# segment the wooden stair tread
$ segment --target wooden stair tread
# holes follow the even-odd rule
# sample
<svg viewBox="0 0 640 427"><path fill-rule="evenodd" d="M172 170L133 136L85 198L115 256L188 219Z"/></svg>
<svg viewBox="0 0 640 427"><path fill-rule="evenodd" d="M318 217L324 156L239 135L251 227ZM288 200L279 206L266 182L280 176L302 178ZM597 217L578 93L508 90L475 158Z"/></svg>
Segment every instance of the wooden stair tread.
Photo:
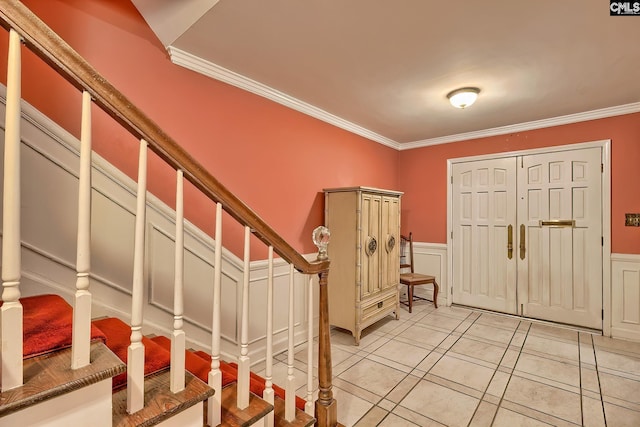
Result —
<svg viewBox="0 0 640 427"><path fill-rule="evenodd" d="M197 378L186 371L185 388L182 392L173 394L170 390L170 371L166 370L145 377L145 386L144 408L133 414L128 414L126 408L127 392L126 388L113 394L113 426L153 426L197 404L206 400L214 394L214 390Z"/></svg>
<svg viewBox="0 0 640 427"><path fill-rule="evenodd" d="M90 349L90 365L77 369L71 369L71 347L51 353L24 360L23 364L24 376L24 382L23 386L0 393L0 417L4 416L43 401L68 393L113 377L126 371L126 365L101 342L93 342Z"/></svg>
<svg viewBox="0 0 640 427"><path fill-rule="evenodd" d="M285 401L277 396L274 399L274 410L275 414L274 419L274 426L277 427L308 427L315 424L315 418L309 415L300 409L296 408L295 418L291 421L285 421Z"/></svg>
<svg viewBox="0 0 640 427"><path fill-rule="evenodd" d="M237 383L234 383L222 389L222 397L221 401L222 411L222 426L235 427L244 427L252 425L273 410L273 406L254 394L250 392L249 405L244 411L237 408Z"/></svg>

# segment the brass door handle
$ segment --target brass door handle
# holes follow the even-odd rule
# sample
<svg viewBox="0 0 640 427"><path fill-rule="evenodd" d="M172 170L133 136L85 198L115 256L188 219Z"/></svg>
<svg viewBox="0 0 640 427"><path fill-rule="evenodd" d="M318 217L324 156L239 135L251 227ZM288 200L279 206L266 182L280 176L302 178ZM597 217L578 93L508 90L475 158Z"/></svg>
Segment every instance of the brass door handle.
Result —
<svg viewBox="0 0 640 427"><path fill-rule="evenodd" d="M512 225L508 225L508 236L507 253L508 259L512 259L513 253L513 229Z"/></svg>
<svg viewBox="0 0 640 427"><path fill-rule="evenodd" d="M554 227L570 227L575 228L575 220L540 220L539 222L539 226L541 227L545 226Z"/></svg>
<svg viewBox="0 0 640 427"><path fill-rule="evenodd" d="M525 235L525 225L521 223L520 228L520 247L519 245L520 253L520 260L524 260L526 252Z"/></svg>

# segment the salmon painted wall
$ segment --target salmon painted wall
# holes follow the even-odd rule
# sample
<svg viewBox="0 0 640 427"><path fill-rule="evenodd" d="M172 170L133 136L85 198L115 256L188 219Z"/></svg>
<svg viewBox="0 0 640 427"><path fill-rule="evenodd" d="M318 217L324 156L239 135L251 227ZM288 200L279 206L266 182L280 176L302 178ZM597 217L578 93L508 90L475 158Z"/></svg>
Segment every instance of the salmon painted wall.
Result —
<svg viewBox="0 0 640 427"><path fill-rule="evenodd" d="M129 0L24 0L25 5L30 8L127 97L179 143L225 185L246 203L300 252L309 253L317 251L311 240L311 231L323 222L323 188L361 185L393 189L398 187L398 152L260 97L172 64L165 50ZM79 138L81 96L78 92L23 48L23 98ZM137 142L94 105L94 150L133 178L137 173ZM156 159L150 159L148 189L172 207L175 202L175 173ZM215 206L191 188L186 188L187 196L185 211L187 218L207 232L213 234ZM223 245L241 256L241 226L225 226ZM0 37L0 79L6 85L7 34L2 30ZM251 258L265 258L266 249L254 244Z"/></svg>
<svg viewBox="0 0 640 427"><path fill-rule="evenodd" d="M402 227L404 232L412 231L417 242L446 243L447 212L447 159L536 148L611 139L611 207L612 253L640 254L640 227L624 227L625 213L640 212L640 126L640 113L602 119L523 132L401 151L399 157L399 189L405 192L402 207Z"/></svg>

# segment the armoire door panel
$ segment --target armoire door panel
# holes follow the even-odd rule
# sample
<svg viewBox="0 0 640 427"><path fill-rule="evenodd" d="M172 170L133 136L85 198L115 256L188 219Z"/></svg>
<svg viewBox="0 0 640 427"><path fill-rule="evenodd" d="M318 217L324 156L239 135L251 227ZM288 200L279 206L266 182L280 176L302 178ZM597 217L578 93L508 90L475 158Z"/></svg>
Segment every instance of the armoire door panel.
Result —
<svg viewBox="0 0 640 427"><path fill-rule="evenodd" d="M361 282L359 299L366 298L370 293L370 279L371 269L370 258L366 253L366 249L367 241L370 235L371 206L372 202L370 197L362 197L361 212L361 221L359 233L359 248L361 260L360 261L360 267L361 271L360 280Z"/></svg>
<svg viewBox="0 0 640 427"><path fill-rule="evenodd" d="M399 199L396 197L382 197L382 218L380 235L379 250L381 265L381 290L385 290L396 286L399 282L399 269L395 268L396 264L396 259L399 259L399 244L400 240L399 235L400 218Z"/></svg>
<svg viewBox="0 0 640 427"><path fill-rule="evenodd" d="M364 249L362 259L362 293L361 298L365 299L371 295L380 291L380 260L378 251L379 247L380 222L381 210L381 197L373 195L363 195L362 200L362 245ZM373 248L374 245L376 249L372 251L368 248Z"/></svg>

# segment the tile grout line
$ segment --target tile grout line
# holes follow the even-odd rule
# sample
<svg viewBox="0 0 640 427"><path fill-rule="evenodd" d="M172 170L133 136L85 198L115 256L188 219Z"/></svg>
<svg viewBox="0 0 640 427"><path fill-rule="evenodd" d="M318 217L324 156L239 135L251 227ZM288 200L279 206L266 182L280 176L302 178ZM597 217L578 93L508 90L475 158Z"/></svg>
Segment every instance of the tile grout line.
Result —
<svg viewBox="0 0 640 427"><path fill-rule="evenodd" d="M584 406L583 402L584 396L583 397L582 376L582 357L581 352L582 354L581 347L582 349L580 334L578 331L578 359L579 379L580 401L581 423L584 426ZM605 426L606 427L606 423Z"/></svg>
<svg viewBox="0 0 640 427"><path fill-rule="evenodd" d="M378 405L385 399L387 395L393 391L393 387L392 390L383 396L381 396L379 400L375 403L374 403L372 407L356 421L355 426L362 420L376 407L381 409L386 412L387 412L385 416L379 421L381 422L388 417L391 413L394 408L398 405L394 401L394 405L392 409L388 411L380 406ZM397 386L409 376L410 376L410 372L405 374L405 376L395 385ZM407 329L412 326L414 326L417 321L413 321L411 325ZM367 356L362 356L364 360ZM401 418L405 419L402 416ZM390 339L393 340L393 338ZM427 316L422 316L425 317ZM378 363L380 362L375 362ZM394 369L396 368L391 368Z"/></svg>
<svg viewBox="0 0 640 427"><path fill-rule="evenodd" d="M515 329L511 338L508 343L504 353L501 358L488 384L484 391L477 407L475 411L468 424L469 427L479 407L487 393L489 387L500 367L500 365L506 355L517 332L522 321L519 321L518 325ZM518 352L518 357L515 362L513 368L510 369L509 377L500 397L498 404L496 406L496 410L492 417L491 424L492 426L494 422L497 413L501 406L502 401L507 388L511 379L519 358L531 325L529 324L522 346Z"/></svg>
<svg viewBox="0 0 640 427"><path fill-rule="evenodd" d="M441 354L437 361L432 365L412 388L406 393L405 397L426 377L433 368L450 350L463 336L471 327L477 320L481 316L478 316L470 323L464 331L460 333L460 334L452 345ZM436 350L440 344L450 337L464 321L468 320L470 316L476 313L475 311L471 311L465 318L460 321L459 325L450 332L449 333L446 338L443 339L429 354ZM394 408L400 405L400 402L395 404ZM432 418L419 414L427 418L432 419ZM426 359L427 355L420 363ZM434 421L440 423L436 420L432 420Z"/></svg>
<svg viewBox="0 0 640 427"><path fill-rule="evenodd" d="M607 420L606 413L604 405L604 399L602 391L602 387L600 379L600 371L598 368L598 361L595 343L593 341L593 335L591 335L591 342L594 359L595 366L598 382L598 386L600 397L600 399L605 427L607 426Z"/></svg>
<svg viewBox="0 0 640 427"><path fill-rule="evenodd" d="M448 349L443 353L442 353L436 362L421 376L413 387L411 387L400 401L402 401L424 378L435 365L449 351ZM451 335L457 328L456 326L446 337L442 339L438 345L433 348L416 366L423 362L427 357L437 349L439 345L451 336ZM380 422L384 421L394 409L400 405L400 402L393 402L394 404L391 410L382 409L388 413L380 421ZM377 402L374 407L379 407L377 404L386 399L386 397L394 390L392 389ZM467 320L475 312L471 311L465 318L461 319L460 324ZM475 322L475 319L465 330L456 341L457 342L462 336ZM408 372L403 379L397 384L399 384L412 374ZM430 313L420 318L423 319L427 317L432 313L437 312L433 309ZM368 411L362 416L358 421L365 417L373 408L373 407ZM438 421L424 415L418 414L424 417L439 423ZM393 414L405 420L407 419L397 414ZM413 326L419 321L415 320L411 326ZM415 366L412 371L416 369ZM410 411L412 410L406 408Z"/></svg>
<svg viewBox="0 0 640 427"><path fill-rule="evenodd" d="M366 412L356 421L354 425L356 425L366 417L373 409L377 407L388 413L379 421L381 422L386 419L389 414L398 406L398 403L393 402L394 404L393 408L388 411L384 408L378 405L381 401L385 400L386 396L393 391L392 387L392 390L383 396L381 396L379 400L375 403L373 403L373 406ZM360 361L356 362L353 366L365 359L370 360L366 357L373 354L375 350L373 351L367 352L367 354L361 357ZM409 372L404 374L406 375L400 380L396 386L399 384L412 374ZM411 326L415 326L418 320L410 321L411 323L407 328L408 330ZM433 310L424 316L420 317L421 320L426 317L430 314L436 310ZM388 342L392 341L398 335L393 335L395 336L391 336ZM343 381L347 382L357 387L357 385L349 381L343 379ZM386 337L391 334L385 332L382 337ZM399 370L395 368L387 365L386 365L392 369ZM400 418L405 419L405 418L398 416L400 415L394 414ZM371 361L375 363L379 363L381 362ZM429 353L430 354L433 350L430 350ZM418 364L422 362L423 358ZM425 358L429 355L427 354ZM414 367L412 371L416 368ZM409 321L404 321L407 322Z"/></svg>
<svg viewBox="0 0 640 427"><path fill-rule="evenodd" d="M436 364L447 354L452 346L456 344L475 322L480 316L477 316L467 327L457 338L453 344L441 354L437 361L426 371L419 379L414 386L409 389L401 401L422 381ZM419 365L423 361L432 353L438 348L438 346L452 335L462 323L469 319L469 317L475 313L474 311L470 311L470 312L465 318L461 319L460 323L450 333L432 350L417 364ZM400 405L400 402L395 403L392 409L383 419L384 420L396 407ZM432 420L439 423L438 421L424 415L418 414L424 417ZM382 399L384 399L389 394L392 390ZM431 315L435 310L430 313ZM428 315L423 317L428 317ZM407 409L411 411L408 407ZM394 414L398 416L400 415Z"/></svg>
<svg viewBox="0 0 640 427"><path fill-rule="evenodd" d="M400 401L409 394L426 375L430 371L426 371L425 374L420 377L414 386L409 389L405 395ZM392 412L396 407L400 405L400 402L393 402L394 404L391 410L387 411L387 414L382 418L381 422L385 420ZM436 345L416 366L420 365L429 355L437 349ZM393 390L392 388L386 395L382 396L378 403L386 399L386 398ZM451 331L447 336L440 341L439 345L448 338L453 331ZM412 374L408 372L403 379L397 384L399 384ZM430 313L420 318L421 320L427 317L436 310L432 310ZM459 323L461 323L466 320L473 312L472 312ZM419 320L415 320L411 326L415 326L418 321ZM397 414L393 414L405 420L407 419ZM444 352L438 359L438 361L444 356ZM419 414L426 418L430 419L432 418ZM374 407L378 406L378 404L375 404ZM412 371L416 369L415 366ZM436 422L438 420L432 420ZM383 407L382 409L386 411ZM433 364L437 363L437 361ZM407 421L412 422L408 420Z"/></svg>
<svg viewBox="0 0 640 427"><path fill-rule="evenodd" d="M424 414L417 405L415 411L403 405L409 394L413 393L420 403L423 399L416 389L420 384L435 382L435 384L479 400L467 425L474 425L474 417L479 417L476 421L486 420L492 425L498 421L497 412L501 409L510 408L511 404L521 400L506 399L506 392L509 386L518 384L512 382L514 376L568 392L577 394L580 399L580 421L570 421L560 414L552 415L556 412L548 412L535 406L524 404L521 409L514 408L516 413L553 424L553 418L572 424L588 422L599 415L595 413L600 405L604 427L608 425L605 406L603 390L606 386L609 373L617 376L617 366L610 369L605 356L610 352L626 356L628 351L635 360L640 353L624 348L618 351L618 347L604 348L603 354L598 352L599 347L595 344L596 337L588 331L573 330L577 333L577 338L569 339L563 334L556 334L535 328L536 324L521 319L515 328L504 328L505 324L485 323L486 319L482 320L484 312L473 310L467 313L441 313L436 310L424 310L417 313L417 316L403 319L397 326L387 325L374 333L375 339L366 350L362 350L358 353L351 353L349 357L356 362L348 364L352 367L366 359L381 364L401 373L399 382L383 387L381 391L391 387L386 393L379 395L372 393L365 399L371 406L365 413L352 422L359 426L393 422L419 424L437 422L439 412L426 412L430 415ZM432 373L445 356L456 358L486 368L491 368L492 363L501 353L490 348L492 355L484 365L483 359L475 360L473 353L465 354L466 346L462 346L461 339L463 338L498 347L498 343L484 338L489 331L479 330L480 334L468 335L475 332L476 324L499 329L512 329L511 336L486 386L482 389L471 388L466 391L456 386L465 384L454 381L445 376L436 375ZM562 385L575 384L575 380L555 384L556 378L565 378L564 375L550 377L543 374L540 379L536 377L540 374L525 368L530 364L529 356L533 362L539 358L541 363L545 360L552 362L567 363L567 367L577 366L579 370L578 391L567 389ZM412 351L410 347L415 345L418 356L427 353L424 357L417 359L413 356L399 363L388 350L380 350L383 346L395 342L408 346L405 351ZM587 352L593 353L597 384L597 389L593 382L590 358ZM410 338L403 339L404 331L420 326L420 332L413 333ZM496 377L500 380L494 386L495 391L502 390L499 396L487 393ZM577 344L578 354L577 360L572 359L569 344ZM557 350L546 353L547 346L555 343L562 344ZM432 329L436 335L425 339L421 332L427 333ZM480 411L481 402L489 403L488 407ZM501 347L507 335L500 333ZM526 409L546 417L540 418L534 413L527 415ZM635 376L619 375L623 378L635 379ZM490 405L497 407L491 416ZM516 367L521 362L527 362L526 366ZM451 327L455 324L449 320L456 318L457 326ZM357 416L365 406L351 415ZM442 314L444 323L437 324ZM620 402L613 405L627 407ZM395 364L386 364L387 356L390 363L395 361ZM441 374L445 372L439 368L436 372ZM415 406L414 398L408 404ZM581 349L585 346L584 359ZM361 398L356 389L354 395ZM434 347L426 342L437 343ZM440 383L439 378L449 381ZM498 378L497 371L503 372ZM482 374L485 377L491 372L487 372ZM540 348L541 353L533 350ZM583 332L590 336L581 336ZM600 396L591 396L597 392ZM422 322L428 321L433 323L426 324ZM460 343L460 348L453 349ZM502 362L509 362L502 367ZM347 381L347 384L358 385ZM524 375L530 371L532 375ZM552 381L547 384L547 379ZM509 403L504 407L504 402ZM609 419L613 416L610 412ZM514 373L518 368L518 374ZM438 341L441 336L445 337ZM585 347L591 345L590 349ZM550 341L547 345L546 340Z"/></svg>

